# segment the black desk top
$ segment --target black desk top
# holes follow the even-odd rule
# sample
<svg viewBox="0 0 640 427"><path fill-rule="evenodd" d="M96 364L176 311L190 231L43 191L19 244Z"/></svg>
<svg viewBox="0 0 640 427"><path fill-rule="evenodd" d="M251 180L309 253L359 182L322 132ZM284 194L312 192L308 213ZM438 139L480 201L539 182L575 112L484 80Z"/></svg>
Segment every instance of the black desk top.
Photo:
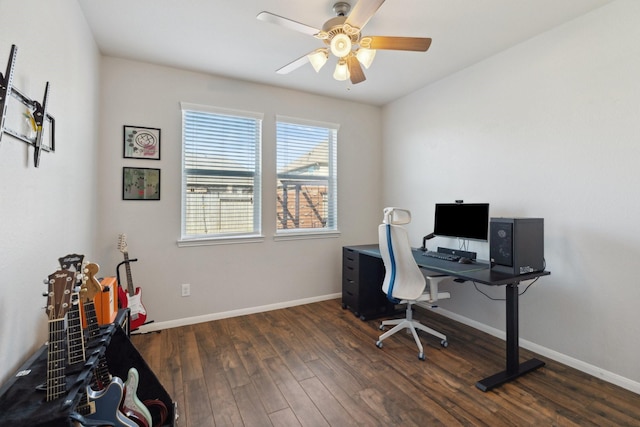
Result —
<svg viewBox="0 0 640 427"><path fill-rule="evenodd" d="M422 268L438 273L444 274L462 279L493 286L512 284L551 274L547 271L542 271L516 275L491 270L489 262L475 261L471 264L462 264L457 262L424 256L422 250L418 249L413 249L413 254L417 264ZM379 258L381 255L377 244L369 245L351 246L363 253Z"/></svg>

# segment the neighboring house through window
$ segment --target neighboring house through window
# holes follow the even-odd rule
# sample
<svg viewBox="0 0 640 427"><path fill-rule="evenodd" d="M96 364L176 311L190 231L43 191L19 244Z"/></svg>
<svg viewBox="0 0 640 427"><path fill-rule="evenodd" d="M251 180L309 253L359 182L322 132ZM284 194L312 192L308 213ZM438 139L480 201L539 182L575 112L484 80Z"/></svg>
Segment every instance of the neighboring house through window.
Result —
<svg viewBox="0 0 640 427"><path fill-rule="evenodd" d="M277 235L283 235L290 233L317 233L337 231L337 135L338 125L317 122L282 116L277 116L277 123Z"/></svg>

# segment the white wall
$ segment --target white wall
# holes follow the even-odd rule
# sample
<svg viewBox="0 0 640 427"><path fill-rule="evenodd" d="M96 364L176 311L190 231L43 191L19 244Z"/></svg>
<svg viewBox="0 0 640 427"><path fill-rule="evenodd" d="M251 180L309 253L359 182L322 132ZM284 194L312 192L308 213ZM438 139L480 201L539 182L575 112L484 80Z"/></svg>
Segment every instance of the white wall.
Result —
<svg viewBox="0 0 640 427"><path fill-rule="evenodd" d="M375 240L381 201L381 108L374 107L250 83L110 57L102 60L102 88L99 179L100 215L99 253L106 262L108 274L115 275L115 267L124 258L116 249L118 233L126 233L130 257L140 259L131 266L134 285L142 287L142 298L150 319L165 326L226 312L341 293L341 249L342 245L367 243ZM176 243L180 235L181 187L181 101L264 113L263 130L263 242L179 248ZM342 234L337 238L290 241L274 241L276 221L275 114L341 124L338 135L339 228ZM121 201L121 178L123 166L161 168L161 201ZM122 125L134 125L161 128L161 157L159 161L122 159ZM191 297L180 297L181 283L191 283Z"/></svg>
<svg viewBox="0 0 640 427"><path fill-rule="evenodd" d="M24 143L5 134L0 144L0 230L2 255L0 261L0 383L4 382L32 352L44 343L47 333L47 317L42 307L46 304L44 279L58 268L58 258L69 253L81 253L92 258L96 224L96 188L97 98L99 71L99 55L79 7L75 0L59 0L54 2L30 0L0 0L0 71L4 76L12 43L18 47L14 76L14 85L31 98L42 101L46 81L50 82L49 112L56 118L56 153L42 153L39 169L33 166L33 150Z"/></svg>
<svg viewBox="0 0 640 427"><path fill-rule="evenodd" d="M606 376L640 393L640 309L640 290L637 265L640 254L640 200L637 196L640 183L640 26L640 1L620 0L528 41L391 104L384 109L384 204L406 206L416 214L410 232L417 247L420 237L433 229L433 204L463 199L467 202L491 202L491 216L545 218L545 259L551 276L540 279L520 300L520 337L534 347ZM468 284L451 284L452 300L441 302L444 309L475 322L504 331L504 303L488 300ZM488 259L488 244L471 244L482 258ZM457 241L436 240L430 244L457 248ZM505 296L502 287L483 290L496 297Z"/></svg>

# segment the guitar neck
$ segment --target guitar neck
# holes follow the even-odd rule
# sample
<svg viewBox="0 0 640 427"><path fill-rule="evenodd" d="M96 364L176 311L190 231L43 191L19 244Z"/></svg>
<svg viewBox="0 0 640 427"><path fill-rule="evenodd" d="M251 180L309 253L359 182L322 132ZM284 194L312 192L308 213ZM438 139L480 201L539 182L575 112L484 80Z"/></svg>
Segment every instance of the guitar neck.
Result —
<svg viewBox="0 0 640 427"><path fill-rule="evenodd" d="M47 377L46 400L50 401L66 394L65 368L66 364L65 327L65 323L64 318L60 319L49 320L49 334L47 358Z"/></svg>
<svg viewBox="0 0 640 427"><path fill-rule="evenodd" d="M130 296L135 294L132 277L129 259L128 253L129 252L125 251L123 253L125 262L127 281L127 289L128 293Z"/></svg>
<svg viewBox="0 0 640 427"><path fill-rule="evenodd" d="M86 361L85 346L82 325L82 321L80 312L79 297L78 293L74 293L71 298L72 300L72 304L67 316L68 323L67 328L68 358L69 365L73 365L82 362Z"/></svg>
<svg viewBox="0 0 640 427"><path fill-rule="evenodd" d="M93 300L89 300L84 302L83 306L87 325L87 336L88 340L92 340L100 335L100 330L96 312L95 305Z"/></svg>
<svg viewBox="0 0 640 427"><path fill-rule="evenodd" d="M92 300L88 300L83 304L87 325L87 335L90 340L100 337L101 333L96 313L94 301ZM99 359L98 364L94 371L94 377L97 388L99 390L103 389L109 382L111 378L105 356L103 354Z"/></svg>

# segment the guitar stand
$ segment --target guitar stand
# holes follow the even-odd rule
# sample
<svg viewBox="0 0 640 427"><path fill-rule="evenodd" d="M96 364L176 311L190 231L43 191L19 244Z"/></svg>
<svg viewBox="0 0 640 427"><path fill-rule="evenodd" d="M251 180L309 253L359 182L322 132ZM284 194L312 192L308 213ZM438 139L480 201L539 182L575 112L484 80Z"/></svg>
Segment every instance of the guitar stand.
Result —
<svg viewBox="0 0 640 427"><path fill-rule="evenodd" d="M121 286L120 275L119 271L120 267L124 264L128 264L132 262L136 262L139 260L136 258L132 259L127 259L119 263L116 268L116 276L118 285Z"/></svg>
<svg viewBox="0 0 640 427"><path fill-rule="evenodd" d="M0 426L59 427L71 427L73 421L79 421L84 426L94 425L95 420L84 420L76 411L87 388L91 385L94 370L99 366L101 356L105 357L111 374L116 377L127 379L129 368L136 368L141 378L137 392L138 398L143 401L159 399L169 412L164 416L159 408L151 410L154 426L165 427L175 427L178 408L160 382L158 378L131 342L122 326L126 321L128 310L120 310L114 323L100 326L100 335L89 341L86 362L66 367L65 380L63 386L66 391L62 396L47 402L42 393L35 388L45 378L48 367L47 345L41 346L4 384L0 385ZM112 425L109 421L100 421L99 426Z"/></svg>
<svg viewBox="0 0 640 427"><path fill-rule="evenodd" d="M132 262L136 262L138 261L137 257L132 259L128 259L124 260L118 264L117 263L116 272L116 278L118 286L122 287L122 285L120 279L120 267L124 264L128 264ZM154 322L154 320L149 320L143 324L143 326ZM130 335L134 335L136 334L131 334L132 330L131 332L130 330ZM155 332L159 332L161 331L157 331ZM138 328L135 329L138 330Z"/></svg>

